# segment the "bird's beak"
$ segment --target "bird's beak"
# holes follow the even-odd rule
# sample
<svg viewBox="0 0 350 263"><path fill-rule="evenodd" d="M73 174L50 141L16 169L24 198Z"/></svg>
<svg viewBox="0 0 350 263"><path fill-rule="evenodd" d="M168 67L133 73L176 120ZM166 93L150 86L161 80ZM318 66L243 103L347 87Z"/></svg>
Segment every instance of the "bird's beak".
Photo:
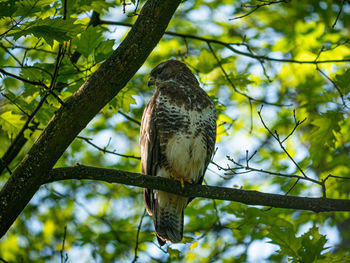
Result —
<svg viewBox="0 0 350 263"><path fill-rule="evenodd" d="M147 84L149 88L150 87L153 86L155 83L155 79L152 77L151 76Z"/></svg>

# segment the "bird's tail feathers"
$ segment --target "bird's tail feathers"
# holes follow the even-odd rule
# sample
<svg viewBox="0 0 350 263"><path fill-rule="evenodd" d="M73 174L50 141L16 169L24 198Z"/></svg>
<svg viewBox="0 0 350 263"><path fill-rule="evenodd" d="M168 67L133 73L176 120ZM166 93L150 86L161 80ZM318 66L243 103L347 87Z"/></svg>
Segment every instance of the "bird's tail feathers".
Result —
<svg viewBox="0 0 350 263"><path fill-rule="evenodd" d="M174 202L168 202L167 206L163 207L159 205L157 205L156 209L153 213L154 223L158 241L161 246L167 241L172 241L170 242L176 243L181 241L183 237L183 228L184 212L184 208L187 202L186 198L185 200L178 200ZM182 196L178 198L183 199Z"/></svg>

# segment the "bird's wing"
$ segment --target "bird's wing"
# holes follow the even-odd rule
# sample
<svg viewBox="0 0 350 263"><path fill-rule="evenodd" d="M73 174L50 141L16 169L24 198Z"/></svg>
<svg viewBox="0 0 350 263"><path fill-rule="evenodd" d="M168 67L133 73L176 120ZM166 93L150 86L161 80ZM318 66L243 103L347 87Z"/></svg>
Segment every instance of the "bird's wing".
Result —
<svg viewBox="0 0 350 263"><path fill-rule="evenodd" d="M141 168L142 174L152 175L156 176L157 168L159 163L160 145L156 127L155 126L154 116L155 112L156 104L156 98L157 94L155 93L147 105L144 111L142 118L140 130L141 157ZM154 197L153 190L144 188L144 199L147 211L151 216L156 205Z"/></svg>

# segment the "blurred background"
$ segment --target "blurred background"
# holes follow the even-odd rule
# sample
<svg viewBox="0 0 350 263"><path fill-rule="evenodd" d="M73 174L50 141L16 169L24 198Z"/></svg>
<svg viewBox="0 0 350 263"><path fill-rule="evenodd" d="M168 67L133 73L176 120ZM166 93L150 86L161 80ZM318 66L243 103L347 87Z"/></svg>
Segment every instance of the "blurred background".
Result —
<svg viewBox="0 0 350 263"><path fill-rule="evenodd" d="M217 111L217 149L205 177L205 184L296 196L311 197L323 197L322 183L328 198L349 199L350 176L349 171L350 134L349 105L350 79L350 45L349 41L350 15L350 1L271 1L255 0L249 1L187 0L180 5L168 27L167 32L144 64L126 86L90 123L73 142L54 167L71 166L77 163L92 166L136 172L140 172L139 126L143 110L154 90L146 86L150 71L160 62L172 58L182 60L192 71L215 104ZM155 237L152 218L145 213L141 188L95 181L70 180L43 185L0 243L0 261L5 262L318 262L350 262L350 221L348 212L322 213L264 207L252 207L240 203L199 198L194 199L185 211L184 239L182 243L159 246ZM0 151L1 161L0 187L5 183L45 127L55 111L78 89L123 40L139 13L145 1L67 0L66 9L61 1L43 0L10 1L0 1ZM53 79L59 45L64 47L53 94L47 95L45 88Z"/></svg>

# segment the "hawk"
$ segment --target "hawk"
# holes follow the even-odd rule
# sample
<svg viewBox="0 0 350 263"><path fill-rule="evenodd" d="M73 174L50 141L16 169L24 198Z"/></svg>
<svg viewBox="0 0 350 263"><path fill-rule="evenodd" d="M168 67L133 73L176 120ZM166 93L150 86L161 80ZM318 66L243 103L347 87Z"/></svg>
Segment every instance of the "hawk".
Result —
<svg viewBox="0 0 350 263"><path fill-rule="evenodd" d="M151 72L148 86L155 85L156 89L152 97L148 103L143 113L140 131L141 155L141 169L143 174L170 178L181 182L183 188L184 181L195 184L202 184L204 175L213 153L216 139L216 111L213 103L205 91L201 89L197 80L188 67L183 63L177 60L168 60L156 66ZM158 241L161 246L170 241L175 243L181 241L183 236L184 209L193 198L184 197L158 190L144 189L144 202L149 215L153 216L154 225Z"/></svg>

